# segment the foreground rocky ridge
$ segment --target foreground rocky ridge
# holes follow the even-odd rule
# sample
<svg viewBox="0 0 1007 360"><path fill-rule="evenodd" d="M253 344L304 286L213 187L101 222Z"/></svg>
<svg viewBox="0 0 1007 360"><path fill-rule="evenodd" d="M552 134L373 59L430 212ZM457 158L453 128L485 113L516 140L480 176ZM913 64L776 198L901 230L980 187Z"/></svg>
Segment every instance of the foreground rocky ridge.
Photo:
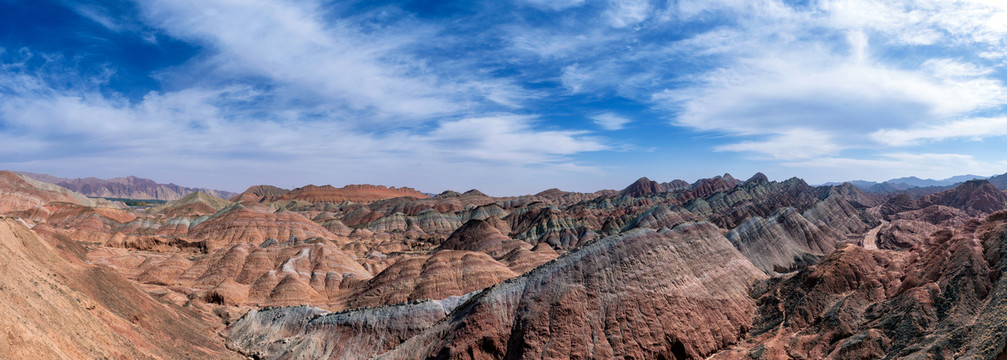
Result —
<svg viewBox="0 0 1007 360"><path fill-rule="evenodd" d="M223 333L231 349L261 358L326 358L503 357L770 358L964 356L975 346L997 348L995 331L981 344L948 339L979 336L977 318L978 313L991 313L997 276L976 282L968 274L998 274L996 232L1007 195L984 181L967 182L956 188L922 197L868 194L851 185L814 187L797 178L776 183L759 173L743 182L727 174L689 184L679 180L661 183L642 178L621 191L570 193L555 189L518 197L490 197L476 190L427 196L410 190L372 186L338 188L309 186L292 191L259 185L229 200L202 193L143 211L86 205L69 190L33 184L10 186L7 213L22 219L41 235L87 246L73 250L91 263L111 267L158 301L231 325ZM929 312L913 328L890 327Z"/></svg>
<svg viewBox="0 0 1007 360"><path fill-rule="evenodd" d="M191 358L240 358L225 348L223 343L215 336L215 320L200 312L160 302L138 289L121 275L110 269L86 264L80 256L84 250L68 239L58 236L43 240L24 223L8 217L0 217L0 300L0 334L4 334L3 356L11 358L127 358L168 359Z"/></svg>

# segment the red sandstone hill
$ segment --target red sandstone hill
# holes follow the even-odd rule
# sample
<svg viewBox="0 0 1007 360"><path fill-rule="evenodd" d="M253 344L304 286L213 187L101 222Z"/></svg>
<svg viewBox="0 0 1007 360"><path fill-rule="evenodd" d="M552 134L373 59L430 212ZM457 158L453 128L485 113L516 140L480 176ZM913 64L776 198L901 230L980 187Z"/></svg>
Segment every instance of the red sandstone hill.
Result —
<svg viewBox="0 0 1007 360"><path fill-rule="evenodd" d="M232 202L242 202L246 201L255 202L272 202L278 200L291 191L270 185L256 185L250 187L240 194L230 199Z"/></svg>
<svg viewBox="0 0 1007 360"><path fill-rule="evenodd" d="M380 200L399 197L409 197L419 199L429 198L429 195L420 192L414 189L406 187L399 188L376 185L348 185L341 188L337 188L330 185L316 186L312 184L292 190L278 199L281 200L291 200L304 201L312 203L331 203L336 204L348 201L359 203L368 203Z"/></svg>
<svg viewBox="0 0 1007 360"><path fill-rule="evenodd" d="M50 202L68 202L78 204L82 202L88 202L87 198L53 185L47 188L37 181L26 179L19 175L9 171L0 171L0 214L40 207Z"/></svg>
<svg viewBox="0 0 1007 360"><path fill-rule="evenodd" d="M301 215L293 212L266 212L239 205L191 228L188 236L198 240L205 241L206 249L214 249L240 243L260 244L269 239L286 240L293 236L302 239L317 237L334 241L343 239Z"/></svg>
<svg viewBox="0 0 1007 360"><path fill-rule="evenodd" d="M919 200L920 207L924 207L932 204L943 205L964 210L974 215L983 214L989 214L1007 208L1007 194L997 188L989 182L985 180L972 180L964 183L953 189L926 196Z"/></svg>
<svg viewBox="0 0 1007 360"><path fill-rule="evenodd" d="M209 319L190 309L160 302L140 290L114 270L87 264L78 255L84 251L75 242L59 237L51 237L52 245L14 219L0 217L0 291L0 357L15 359L72 359L105 358L156 359L211 358L218 359L241 358L227 349L217 337ZM58 248L76 249L67 253Z"/></svg>

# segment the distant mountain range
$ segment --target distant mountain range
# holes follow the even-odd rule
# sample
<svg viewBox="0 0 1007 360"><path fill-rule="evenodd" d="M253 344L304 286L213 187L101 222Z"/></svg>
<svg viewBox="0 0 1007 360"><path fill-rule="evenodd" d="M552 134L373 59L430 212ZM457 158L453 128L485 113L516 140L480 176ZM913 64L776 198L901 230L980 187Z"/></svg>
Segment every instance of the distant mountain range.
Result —
<svg viewBox="0 0 1007 360"><path fill-rule="evenodd" d="M62 178L46 174L40 174L28 172L16 172L20 174L36 180L57 185L90 197L116 198L146 200L178 200L191 193L201 191L214 196L227 199L236 196L237 193L226 191L201 188L193 188L185 187L174 184L161 184L149 179L141 178L134 176L120 177L109 179L101 179L93 177L72 179Z"/></svg>
<svg viewBox="0 0 1007 360"><path fill-rule="evenodd" d="M197 191L202 191L210 195L226 199L234 198L238 193L215 189L185 187L174 184L161 184L153 180L132 176L103 179L93 177L69 179L45 174L17 171L17 173L36 180L61 186L70 190L92 197L145 200L162 200L166 201L177 200ZM906 192L914 197L918 197L935 193L952 188L969 180L982 179L987 180L1000 190L1007 190L1007 173L990 177L975 175L960 175L938 180L932 179L922 179L914 176L891 179L883 182L856 180L841 182L829 182L821 185L840 185L847 182L868 193L881 193ZM689 187L688 183L680 180L660 184L644 178L623 191L635 195L646 192L675 190ZM725 174L722 180L728 182L741 182Z"/></svg>
<svg viewBox="0 0 1007 360"><path fill-rule="evenodd" d="M1007 173L990 177L975 175L960 175L938 180L932 179L921 179L914 176L891 179L883 182L860 180L846 181L849 183L867 192L874 193L907 192L913 195L920 196L934 193L949 189L970 180L986 180L1001 190L1007 189ZM822 185L839 185L844 182L830 182Z"/></svg>

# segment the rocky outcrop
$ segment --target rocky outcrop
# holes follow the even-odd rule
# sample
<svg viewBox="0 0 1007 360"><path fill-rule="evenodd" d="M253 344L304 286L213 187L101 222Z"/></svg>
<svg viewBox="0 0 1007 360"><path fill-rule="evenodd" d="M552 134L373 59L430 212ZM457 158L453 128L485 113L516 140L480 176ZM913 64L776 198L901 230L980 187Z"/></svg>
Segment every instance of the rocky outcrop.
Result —
<svg viewBox="0 0 1007 360"><path fill-rule="evenodd" d="M369 307L420 300L441 299L451 296L458 296L487 287L518 275L506 266L486 254L479 252L452 250L441 250L429 256L421 255L407 257L399 260L363 285L360 289L347 296L347 308Z"/></svg>
<svg viewBox="0 0 1007 360"><path fill-rule="evenodd" d="M785 208L768 218L755 217L725 235L739 251L743 254L758 268L768 274L785 273L816 262L821 257L833 251L839 240L830 233L830 229L821 229L792 208Z"/></svg>
<svg viewBox="0 0 1007 360"><path fill-rule="evenodd" d="M470 297L466 295L439 300L432 300L335 313L315 308L303 307L293 307L252 310L223 332L230 346L251 357L262 359L313 358L336 359L370 359L391 349L433 325Z"/></svg>
<svg viewBox="0 0 1007 360"><path fill-rule="evenodd" d="M901 283L901 270L898 261L885 254L873 252L854 245L848 245L824 258L819 264L806 268L790 278L783 279L759 297L759 312L746 344L753 344L742 351L736 349L720 354L714 358L741 358L746 355L756 358L770 359L783 357L822 358L838 356L837 351L847 351L846 355L837 358L849 358L852 341L881 342L875 333L864 332L860 337L853 337L860 329L858 325L866 321L865 308L897 293ZM862 350L869 358L884 357L884 352L877 349ZM839 345L847 341L846 346Z"/></svg>
<svg viewBox="0 0 1007 360"><path fill-rule="evenodd" d="M895 220L887 224L882 225L877 234L876 245L879 249L895 250L902 249L907 249L924 245L930 235L944 228L927 222L908 220Z"/></svg>
<svg viewBox="0 0 1007 360"><path fill-rule="evenodd" d="M532 244L545 243L557 249L563 249L575 247L585 242L587 238L586 228L575 219L569 216L560 210L540 203L539 205L529 206L520 213L513 213L506 218L512 230L510 236L514 238L526 241Z"/></svg>
<svg viewBox="0 0 1007 360"><path fill-rule="evenodd" d="M1003 327L1007 322L1003 309L1007 302L1007 277L1002 276L1007 267L1004 255L1007 243L1007 212L998 212L982 221L975 219L955 229L945 228L930 235L920 244L897 251L869 250L853 245L847 245L829 255L818 264L802 270L791 277L770 281L759 296L759 311L749 338L737 347L716 355L713 359L764 358L944 358L993 359L1005 353Z"/></svg>
<svg viewBox="0 0 1007 360"><path fill-rule="evenodd" d="M706 356L737 342L748 329L756 307L747 294L751 284L765 276L729 244L714 226L704 223L689 223L659 232L645 229L598 240L522 276L483 291L455 310L448 318L382 356L387 359L440 357L453 358L560 358L575 357L598 358L698 358Z"/></svg>
<svg viewBox="0 0 1007 360"><path fill-rule="evenodd" d="M658 230L665 227L670 228L681 223L697 220L696 216L692 213L682 208L677 208L673 209L662 205L658 205L642 213L625 225L624 230L629 230L639 228L648 228Z"/></svg>

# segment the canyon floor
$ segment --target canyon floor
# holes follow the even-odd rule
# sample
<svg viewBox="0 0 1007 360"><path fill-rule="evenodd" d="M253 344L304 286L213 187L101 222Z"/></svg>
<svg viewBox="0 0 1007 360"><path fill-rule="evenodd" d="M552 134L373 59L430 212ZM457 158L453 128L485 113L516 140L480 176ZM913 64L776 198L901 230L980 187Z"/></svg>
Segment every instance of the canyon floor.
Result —
<svg viewBox="0 0 1007 360"><path fill-rule="evenodd" d="M744 181L726 174L689 183L679 180L662 183L643 178L623 189L581 193L551 189L532 195L494 198L476 190L429 195L412 189L370 185L306 186L290 190L267 185L254 186L230 198L174 185L140 189L136 178L124 178L103 194L124 197L131 191L173 199L137 206L86 195L6 170L0 180L0 357L61 359L92 358L143 359L496 359L551 358L692 359L1007 359L1007 223L1007 192L986 180L972 180L935 192L865 192L850 184L814 187L795 177L778 183L759 173ZM81 190L92 184L55 179Z"/></svg>

